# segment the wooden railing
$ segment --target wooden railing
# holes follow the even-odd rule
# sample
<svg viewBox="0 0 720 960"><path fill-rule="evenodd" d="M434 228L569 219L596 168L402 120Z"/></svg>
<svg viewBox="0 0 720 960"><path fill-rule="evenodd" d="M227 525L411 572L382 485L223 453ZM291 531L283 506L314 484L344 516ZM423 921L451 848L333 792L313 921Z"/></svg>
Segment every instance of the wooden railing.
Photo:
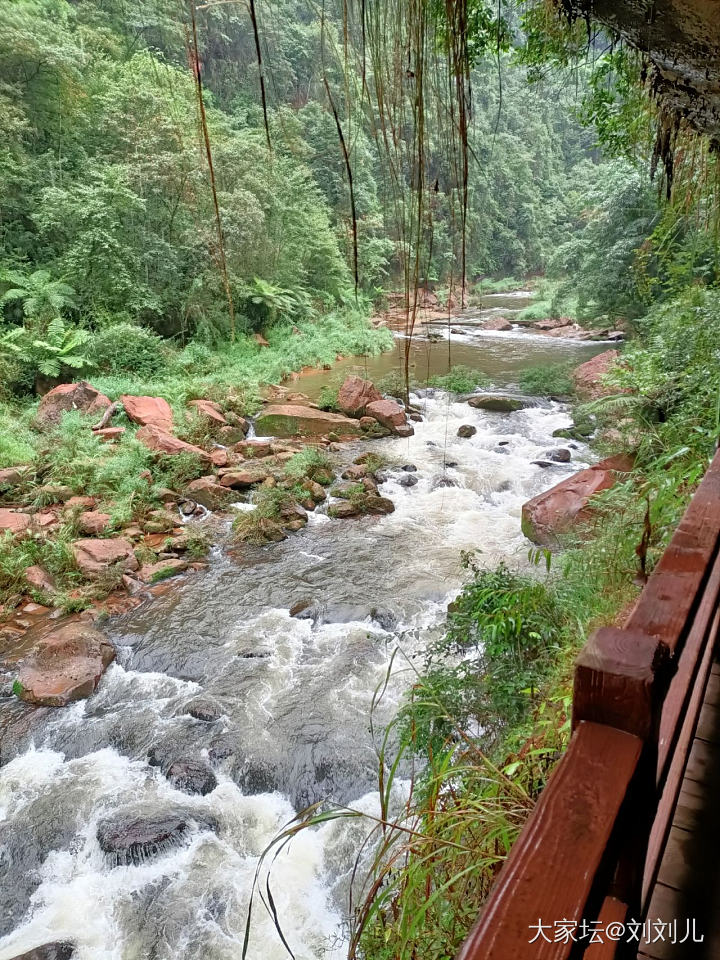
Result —
<svg viewBox="0 0 720 960"><path fill-rule="evenodd" d="M659 869L711 667L717 632L720 585L720 452L715 457L666 550L622 629L602 628L591 637L575 663L572 739L497 879L479 919L460 952L459 960L605 960L633 955L639 947L606 940L590 943L590 937L557 939L552 924L562 920L606 930L608 923L644 920ZM549 925L539 934L538 923Z"/></svg>

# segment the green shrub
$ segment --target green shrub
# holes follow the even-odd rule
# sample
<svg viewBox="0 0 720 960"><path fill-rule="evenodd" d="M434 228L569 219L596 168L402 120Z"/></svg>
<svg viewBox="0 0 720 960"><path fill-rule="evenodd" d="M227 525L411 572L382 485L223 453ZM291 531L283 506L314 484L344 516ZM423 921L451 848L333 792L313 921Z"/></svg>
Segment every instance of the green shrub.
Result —
<svg viewBox="0 0 720 960"><path fill-rule="evenodd" d="M428 385L446 390L453 393L469 393L481 386L486 387L490 385L490 381L486 374L478 370L462 365L454 365L445 375L435 375L429 378Z"/></svg>
<svg viewBox="0 0 720 960"><path fill-rule="evenodd" d="M528 394L536 396L567 395L573 393L573 384L571 376L572 364L557 364L553 365L529 368L520 373L519 384L522 390Z"/></svg>
<svg viewBox="0 0 720 960"><path fill-rule="evenodd" d="M327 385L323 385L320 392L317 402L320 409L325 411L340 412L338 404L338 397L339 389L335 387L331 387Z"/></svg>
<svg viewBox="0 0 720 960"><path fill-rule="evenodd" d="M92 338L90 349L94 366L99 372L107 374L132 373L140 377L156 375L168 362L168 348L166 342L150 330L129 322L120 322L99 330Z"/></svg>
<svg viewBox="0 0 720 960"><path fill-rule="evenodd" d="M331 483L334 477L334 467L331 458L323 451L313 447L307 447L295 455L285 464L284 471L286 478L298 480L309 479L325 485Z"/></svg>

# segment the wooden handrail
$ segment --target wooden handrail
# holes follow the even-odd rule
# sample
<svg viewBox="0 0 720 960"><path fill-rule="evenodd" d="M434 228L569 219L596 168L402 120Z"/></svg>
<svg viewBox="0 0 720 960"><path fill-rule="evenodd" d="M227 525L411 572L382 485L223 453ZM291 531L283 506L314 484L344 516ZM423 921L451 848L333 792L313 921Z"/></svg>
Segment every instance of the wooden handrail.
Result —
<svg viewBox="0 0 720 960"><path fill-rule="evenodd" d="M720 452L714 458L663 555L623 628L602 628L593 634L576 661L573 701L573 730L571 741L499 875L477 923L461 949L458 960L614 960L618 943L562 942L538 933L537 925L566 921L589 924L645 918L670 827L711 667L720 618Z"/></svg>

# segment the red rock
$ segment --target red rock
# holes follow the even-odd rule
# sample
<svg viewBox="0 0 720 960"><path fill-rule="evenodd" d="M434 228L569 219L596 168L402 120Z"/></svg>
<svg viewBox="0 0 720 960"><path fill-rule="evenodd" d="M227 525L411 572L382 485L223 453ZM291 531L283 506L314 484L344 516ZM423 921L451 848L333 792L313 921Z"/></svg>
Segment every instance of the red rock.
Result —
<svg viewBox="0 0 720 960"><path fill-rule="evenodd" d="M372 402L382 400L382 396L380 392L371 381L363 379L358 376L351 375L346 378L338 393L338 405L343 412L351 416L359 417L364 415L367 405Z"/></svg>
<svg viewBox="0 0 720 960"><path fill-rule="evenodd" d="M90 696L95 690L102 675L115 656L114 648L102 634L83 623L73 622L50 632L40 638L20 667L13 689L22 700L34 704L48 706L63 706L72 701Z"/></svg>
<svg viewBox="0 0 720 960"><path fill-rule="evenodd" d="M215 481L214 477L202 477L191 482L186 489L186 496L210 510L222 509L235 499L227 484L223 485Z"/></svg>
<svg viewBox="0 0 720 960"><path fill-rule="evenodd" d="M117 427L107 427L98 429L93 431L98 438L107 443L112 443L119 439L126 431L126 427L115 426Z"/></svg>
<svg viewBox="0 0 720 960"><path fill-rule="evenodd" d="M384 426L392 429L406 424L406 414L404 408L394 400L382 399L373 402L367 405L366 410L367 415L371 416Z"/></svg>
<svg viewBox="0 0 720 960"><path fill-rule="evenodd" d="M573 326L573 321L569 318L548 318L534 323L533 327L542 331L547 331L558 330L569 326Z"/></svg>
<svg viewBox="0 0 720 960"><path fill-rule="evenodd" d="M274 404L266 407L256 420L256 429L261 435L286 437L291 436L321 436L333 432L344 435L359 435L361 431L358 422L345 416L295 404Z"/></svg>
<svg viewBox="0 0 720 960"><path fill-rule="evenodd" d="M41 615L49 612L51 608L34 602L29 602L22 607L22 612L31 615Z"/></svg>
<svg viewBox="0 0 720 960"><path fill-rule="evenodd" d="M72 543L72 551L78 567L85 577L92 579L96 578L102 574L110 567L120 566L124 571L138 570L138 563L133 552L132 544L124 538L115 538L111 539L83 539Z"/></svg>
<svg viewBox="0 0 720 960"><path fill-rule="evenodd" d="M24 575L26 581L30 587L43 593L52 593L55 589L55 583L51 576L41 567L37 565L26 567Z"/></svg>
<svg viewBox="0 0 720 960"><path fill-rule="evenodd" d="M512 330L512 323L504 317L494 317L485 321L482 326L483 330L498 331L508 331Z"/></svg>
<svg viewBox="0 0 720 960"><path fill-rule="evenodd" d="M172 410L165 399L158 397L123 395L120 398L128 418L134 422L143 426L151 425L167 432L172 431L173 421Z"/></svg>
<svg viewBox="0 0 720 960"><path fill-rule="evenodd" d="M595 399L616 392L617 388L609 387L602 383L602 379L615 365L619 357L618 351L613 349L597 355L574 369L572 373L572 377L578 396L583 399Z"/></svg>
<svg viewBox="0 0 720 960"><path fill-rule="evenodd" d="M10 531L15 537L28 531L32 523L32 518L27 514L4 508L0 508L0 535L5 531Z"/></svg>
<svg viewBox="0 0 720 960"><path fill-rule="evenodd" d="M563 480L558 484L525 503L522 508L522 531L526 537L536 543L551 546L557 544L557 536L592 518L592 510L588 502L593 495L611 487L617 482L618 474L628 472L632 467L632 459L624 455L619 455L604 460Z"/></svg>
<svg viewBox="0 0 720 960"><path fill-rule="evenodd" d="M97 511L89 511L81 514L78 520L78 525L81 532L89 536L96 536L106 530L112 517L108 514Z"/></svg>
<svg viewBox="0 0 720 960"><path fill-rule="evenodd" d="M65 501L65 508L76 508L81 507L84 509L92 509L96 504L96 498L89 496L74 496Z"/></svg>
<svg viewBox="0 0 720 960"><path fill-rule="evenodd" d="M87 415L102 413L110 406L111 400L86 381L80 381L76 383L61 384L49 391L40 402L35 420L38 427L45 428L58 425L64 413L73 410L78 410Z"/></svg>
<svg viewBox="0 0 720 960"><path fill-rule="evenodd" d="M222 409L218 404L208 400L202 399L197 399L189 402L189 406L193 407L199 414L208 420L223 426L228 425L228 422L223 414Z"/></svg>
<svg viewBox="0 0 720 960"><path fill-rule="evenodd" d="M172 455L183 453L191 453L205 460L210 461L210 454L198 447L181 440L159 427L150 424L142 427L136 434L137 439L152 451Z"/></svg>
<svg viewBox="0 0 720 960"><path fill-rule="evenodd" d="M265 337L260 333L254 333L253 338L257 344L261 347L269 347L269 343Z"/></svg>
<svg viewBox="0 0 720 960"><path fill-rule="evenodd" d="M173 558L160 561L153 564L146 564L142 566L139 572L139 578L145 583L154 583L185 571L188 567L188 563L182 560Z"/></svg>
<svg viewBox="0 0 720 960"><path fill-rule="evenodd" d="M242 441L235 444L233 448L234 451L249 459L257 459L269 456L272 451L272 446L271 441L251 440L249 441Z"/></svg>
<svg viewBox="0 0 720 960"><path fill-rule="evenodd" d="M224 467L228 465L229 461L229 456L227 450L223 448L218 448L210 452L211 461L215 467Z"/></svg>
<svg viewBox="0 0 720 960"><path fill-rule="evenodd" d="M43 511L36 513L33 517L33 526L39 529L46 529L55 525L58 523L57 515L52 511Z"/></svg>
<svg viewBox="0 0 720 960"><path fill-rule="evenodd" d="M242 489L262 482L267 479L268 475L266 470L255 468L249 468L247 469L232 469L225 472L221 475L220 483L223 487L228 488Z"/></svg>

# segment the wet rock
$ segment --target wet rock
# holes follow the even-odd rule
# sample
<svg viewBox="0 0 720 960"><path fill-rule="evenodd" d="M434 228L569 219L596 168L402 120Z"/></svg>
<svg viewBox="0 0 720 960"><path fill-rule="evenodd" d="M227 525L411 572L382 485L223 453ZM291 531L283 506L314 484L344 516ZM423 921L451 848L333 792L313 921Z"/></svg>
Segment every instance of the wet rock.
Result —
<svg viewBox="0 0 720 960"><path fill-rule="evenodd" d="M76 383L60 384L45 394L40 403L35 419L36 426L44 430L59 424L64 413L73 410L77 410L86 415L102 414L111 404L111 400L85 380Z"/></svg>
<svg viewBox="0 0 720 960"><path fill-rule="evenodd" d="M554 465L552 461L548 460L542 460L538 459L540 460L535 460L531 461L531 464L543 468L548 468Z"/></svg>
<svg viewBox="0 0 720 960"><path fill-rule="evenodd" d="M224 447L220 447L211 451L210 455L213 466L217 468L226 467L229 463L230 460L228 452Z"/></svg>
<svg viewBox="0 0 720 960"><path fill-rule="evenodd" d="M572 377L576 392L580 398L585 400L594 399L616 392L617 388L607 386L603 383L603 379L616 364L619 358L619 354L617 350L612 349L599 354L572 370Z"/></svg>
<svg viewBox="0 0 720 960"><path fill-rule="evenodd" d="M178 506L181 514L185 517L189 517L198 512L203 512L198 510L198 504L194 501L189 499L181 500Z"/></svg>
<svg viewBox="0 0 720 960"><path fill-rule="evenodd" d="M271 441L267 440L249 440L236 443L233 448L235 452L248 459L258 459L270 456L273 451L273 445Z"/></svg>
<svg viewBox="0 0 720 960"><path fill-rule="evenodd" d="M356 517L362 515L362 511L358 503L347 500L336 504L332 504L328 509L328 515L336 519L343 519Z"/></svg>
<svg viewBox="0 0 720 960"><path fill-rule="evenodd" d="M491 317L482 324L482 329L493 331L508 331L512 330L512 323L504 317Z"/></svg>
<svg viewBox="0 0 720 960"><path fill-rule="evenodd" d="M381 399L372 402L367 405L366 410L367 415L371 416L382 425L389 429L396 431L398 427L406 426L406 413L404 408L394 400Z"/></svg>
<svg viewBox="0 0 720 960"><path fill-rule="evenodd" d="M121 817L99 823L96 834L101 850L115 860L115 865L139 865L149 859L159 856L180 845L196 825L201 829L218 832L218 820L207 814L194 812L190 814L172 814L131 818Z"/></svg>
<svg viewBox="0 0 720 960"><path fill-rule="evenodd" d="M236 746L232 739L228 736L221 736L212 740L208 748L208 757L212 763L221 763L231 757L236 751Z"/></svg>
<svg viewBox="0 0 720 960"><path fill-rule="evenodd" d="M222 426L228 425L228 421L224 415L219 404L205 399L196 399L190 401L188 405L200 416L211 424Z"/></svg>
<svg viewBox="0 0 720 960"><path fill-rule="evenodd" d="M66 941L56 941L36 947L20 955L15 956L12 960L70 960L74 952L74 944Z"/></svg>
<svg viewBox="0 0 720 960"><path fill-rule="evenodd" d="M0 535L5 531L9 531L15 538L29 532L32 523L32 519L28 514L10 509L0 508Z"/></svg>
<svg viewBox="0 0 720 960"><path fill-rule="evenodd" d="M361 480L368 475L368 470L367 466L354 464L349 466L342 472L341 477L346 480L357 481Z"/></svg>
<svg viewBox="0 0 720 960"><path fill-rule="evenodd" d="M72 550L75 561L82 574L89 579L95 579L100 576L111 567L118 567L125 571L133 571L138 569L138 563L133 551L132 543L123 538L113 539L81 539L72 544Z"/></svg>
<svg viewBox="0 0 720 960"><path fill-rule="evenodd" d="M151 451L171 455L188 453L206 461L210 461L210 455L201 448L181 440L165 430L152 423L141 427L137 432L136 438Z"/></svg>
<svg viewBox="0 0 720 960"><path fill-rule="evenodd" d="M202 762L191 758L187 759L179 759L173 762L168 768L165 775L168 780L174 788L190 794L206 795L214 790L217 785L217 779L211 769Z"/></svg>
<svg viewBox="0 0 720 960"><path fill-rule="evenodd" d="M163 431L170 433L173 427L173 415L169 404L165 399L158 397L144 396L122 395L120 400L129 419L141 426L151 426Z"/></svg>
<svg viewBox="0 0 720 960"><path fill-rule="evenodd" d="M468 439L474 436L477 432L477 428L470 424L463 424L458 428L457 432L457 436L464 439Z"/></svg>
<svg viewBox="0 0 720 960"><path fill-rule="evenodd" d="M81 622L74 622L49 632L40 638L20 666L13 689L19 698L32 704L55 707L67 705L71 701L86 698L92 694L105 670L115 657L115 651L111 643L99 632Z"/></svg>
<svg viewBox="0 0 720 960"><path fill-rule="evenodd" d="M291 606L289 612L289 616L299 619L308 619L315 620L318 614L318 610L316 602L312 600L301 600Z"/></svg>
<svg viewBox="0 0 720 960"><path fill-rule="evenodd" d="M212 477L202 477L187 484L186 492L190 499L211 510L220 510L227 506L236 498L227 485L220 484Z"/></svg>
<svg viewBox="0 0 720 960"><path fill-rule="evenodd" d="M269 476L268 470L257 466L239 469L232 468L221 472L220 484L222 487L234 489L243 489L264 482Z"/></svg>
<svg viewBox="0 0 720 960"><path fill-rule="evenodd" d="M413 473L417 472L417 466L413 464L406 464L401 467L401 470L407 473Z"/></svg>
<svg viewBox="0 0 720 960"><path fill-rule="evenodd" d="M558 463L569 463L571 460L571 454L569 450L565 448L554 448L546 452L546 456L551 460Z"/></svg>
<svg viewBox="0 0 720 960"><path fill-rule="evenodd" d="M53 593L55 589L55 583L52 577L41 567L37 565L33 565L26 568L24 572L25 579L29 587L44 593Z"/></svg>
<svg viewBox="0 0 720 960"><path fill-rule="evenodd" d="M348 376L342 385L338 393L338 405L342 412L354 417L360 417L364 415L368 404L382 400L382 395L372 382L357 376Z"/></svg>
<svg viewBox="0 0 720 960"><path fill-rule="evenodd" d="M317 503L324 502L327 496L325 488L319 482L307 479L302 484L303 488L307 490L313 500Z"/></svg>
<svg viewBox="0 0 720 960"><path fill-rule="evenodd" d="M411 474L407 474L400 477L398 481L399 485L406 488L412 487L417 485L418 481L417 477Z"/></svg>
<svg viewBox="0 0 720 960"><path fill-rule="evenodd" d="M606 339L612 341L621 341L625 339L625 335L624 331L620 330L615 330L607 332Z"/></svg>
<svg viewBox="0 0 720 960"><path fill-rule="evenodd" d="M198 720L208 723L216 722L220 717L221 713L220 708L211 701L202 699L196 699L187 704L183 712Z"/></svg>
<svg viewBox="0 0 720 960"><path fill-rule="evenodd" d="M502 440L497 442L499 447L504 447L509 445L511 441L504 440Z"/></svg>
<svg viewBox="0 0 720 960"><path fill-rule="evenodd" d="M78 519L78 525L80 532L88 536L96 536L104 532L110 524L111 516L108 514L96 511L88 511L81 514Z"/></svg>
<svg viewBox="0 0 720 960"><path fill-rule="evenodd" d="M524 504L522 510L522 531L527 538L538 544L552 546L557 544L557 536L587 521L592 518L592 509L589 502L593 495L614 485L618 479L618 475L632 469L632 460L625 456L616 456L604 460L590 468L581 471L565 479L558 484Z"/></svg>
<svg viewBox="0 0 720 960"><path fill-rule="evenodd" d="M468 399L468 405L476 409L480 409L493 412L515 412L526 408L532 406L531 399L517 396L497 394L480 394L472 396Z"/></svg>
<svg viewBox="0 0 720 960"><path fill-rule="evenodd" d="M232 773L232 777L244 795L250 796L279 791L279 787L274 770L267 764L261 761L245 760L236 766Z"/></svg>
<svg viewBox="0 0 720 960"><path fill-rule="evenodd" d="M384 607L371 608L370 615L371 619L383 629L389 632L393 630L397 625L398 621L398 617L396 613L388 608Z"/></svg>
<svg viewBox="0 0 720 960"><path fill-rule="evenodd" d="M458 487L460 486L458 481L447 476L438 476L433 479L432 484L432 490L443 488Z"/></svg>
<svg viewBox="0 0 720 960"><path fill-rule="evenodd" d="M295 404L273 404L266 407L256 419L256 430L263 435L281 437L304 436L322 436L334 431L339 435L359 435L361 430L358 422L345 416Z"/></svg>
<svg viewBox="0 0 720 960"><path fill-rule="evenodd" d="M152 584L179 574L189 569L187 561L175 558L169 559L165 559L153 564L144 564L140 569L138 576L143 583Z"/></svg>

